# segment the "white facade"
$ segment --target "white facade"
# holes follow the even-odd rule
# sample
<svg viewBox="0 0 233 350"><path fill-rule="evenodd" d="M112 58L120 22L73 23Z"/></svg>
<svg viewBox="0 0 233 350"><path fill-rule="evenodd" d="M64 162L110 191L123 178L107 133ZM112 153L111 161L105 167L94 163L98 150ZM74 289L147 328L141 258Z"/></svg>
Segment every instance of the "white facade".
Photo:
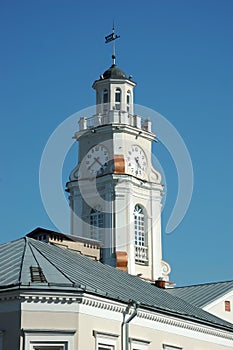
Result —
<svg viewBox="0 0 233 350"><path fill-rule="evenodd" d="M0 330L4 328L4 332L0 331L0 338L3 342L3 349L22 350L73 350L78 349L109 350L150 350L154 349L163 350L175 350L180 349L187 350L222 350L233 349L233 336L231 332L219 329L191 321L186 321L174 316L168 316L140 308L137 315L129 324L128 349L125 346L125 324L122 329L123 313L125 309L125 305L119 302L109 300L86 294L86 295L60 293L38 292L25 292L6 294L4 300L0 300ZM20 313L20 328L15 327L15 321ZM133 315L131 309L128 315Z"/></svg>
<svg viewBox="0 0 233 350"><path fill-rule="evenodd" d="M221 318L229 322L233 323L233 290L223 295L217 299L211 302L207 305L203 307L204 310L215 315L216 316Z"/></svg>
<svg viewBox="0 0 233 350"><path fill-rule="evenodd" d="M79 122L80 130L74 135L79 144L79 161L77 166L71 173L67 187L70 194L71 220L71 234L101 240L103 247L102 261L113 266L117 266L117 252L127 253L127 271L134 275L139 275L143 278L154 280L161 278L167 280L170 270L170 266L162 260L161 229L161 204L163 187L160 173L154 169L151 160L151 149L155 136L151 131L151 122L133 114L133 89L136 84L129 79L125 77L124 73L114 66L99 80L92 84L96 91L96 115L89 119L81 118Z"/></svg>

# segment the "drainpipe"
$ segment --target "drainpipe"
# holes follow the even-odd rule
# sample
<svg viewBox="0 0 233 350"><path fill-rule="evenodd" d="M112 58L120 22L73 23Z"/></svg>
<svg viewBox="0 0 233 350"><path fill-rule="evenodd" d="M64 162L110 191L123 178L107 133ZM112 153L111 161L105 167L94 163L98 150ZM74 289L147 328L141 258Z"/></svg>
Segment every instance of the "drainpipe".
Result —
<svg viewBox="0 0 233 350"><path fill-rule="evenodd" d="M132 301L130 300L124 312L123 313L123 321L121 325L121 346L122 350L124 350L123 332L124 324L125 326L125 350L129 350L129 324L137 314L138 313L138 309L140 305L138 302ZM127 320L125 320L127 313L128 315L131 307L135 308L134 309L133 313L131 314Z"/></svg>

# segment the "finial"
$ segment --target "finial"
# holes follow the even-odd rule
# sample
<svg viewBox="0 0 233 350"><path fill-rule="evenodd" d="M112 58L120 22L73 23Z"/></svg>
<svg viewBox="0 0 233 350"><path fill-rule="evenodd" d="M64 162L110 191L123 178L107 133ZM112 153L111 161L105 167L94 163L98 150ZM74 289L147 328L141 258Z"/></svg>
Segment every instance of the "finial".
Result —
<svg viewBox="0 0 233 350"><path fill-rule="evenodd" d="M111 34L106 36L105 39L105 43L108 43L112 41L112 62L114 66L116 61L115 46L115 40L121 37L119 35L115 35L114 22L113 23L112 32Z"/></svg>

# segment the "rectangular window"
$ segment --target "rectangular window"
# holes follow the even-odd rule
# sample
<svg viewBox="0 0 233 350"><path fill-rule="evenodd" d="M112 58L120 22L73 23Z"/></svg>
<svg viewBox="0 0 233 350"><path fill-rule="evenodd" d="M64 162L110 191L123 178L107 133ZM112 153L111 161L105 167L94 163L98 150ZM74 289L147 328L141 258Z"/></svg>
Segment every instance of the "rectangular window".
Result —
<svg viewBox="0 0 233 350"><path fill-rule="evenodd" d="M96 341L96 345L95 349L98 350L116 350L117 348L117 340L119 336L119 335L107 333L105 333L97 331L93 331L93 336L95 337Z"/></svg>
<svg viewBox="0 0 233 350"><path fill-rule="evenodd" d="M183 348L175 346L163 344L163 349L166 350L182 350Z"/></svg>
<svg viewBox="0 0 233 350"><path fill-rule="evenodd" d="M149 349L150 341L143 340L132 338L129 339L130 346L130 350L147 350Z"/></svg>
<svg viewBox="0 0 233 350"><path fill-rule="evenodd" d="M74 350L74 334L77 332L74 330L59 331L49 330L27 330L23 330L25 345L25 350Z"/></svg>
<svg viewBox="0 0 233 350"><path fill-rule="evenodd" d="M230 312L231 310L231 302L229 301L225 301L225 310L226 312Z"/></svg>

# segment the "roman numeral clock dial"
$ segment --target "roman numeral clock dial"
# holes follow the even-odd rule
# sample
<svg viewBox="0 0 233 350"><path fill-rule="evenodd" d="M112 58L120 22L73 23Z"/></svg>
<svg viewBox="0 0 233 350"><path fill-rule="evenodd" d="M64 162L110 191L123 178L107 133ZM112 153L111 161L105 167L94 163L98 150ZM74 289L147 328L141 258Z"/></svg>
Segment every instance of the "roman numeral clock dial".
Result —
<svg viewBox="0 0 233 350"><path fill-rule="evenodd" d="M85 157L85 165L89 173L93 175L99 175L104 172L108 164L109 160L109 154L107 148L102 145L96 145L89 150Z"/></svg>
<svg viewBox="0 0 233 350"><path fill-rule="evenodd" d="M139 146L135 145L134 145L130 147L127 153L126 161L127 163L128 172L133 175L139 177L143 177L145 174L147 167L147 161L145 153Z"/></svg>

